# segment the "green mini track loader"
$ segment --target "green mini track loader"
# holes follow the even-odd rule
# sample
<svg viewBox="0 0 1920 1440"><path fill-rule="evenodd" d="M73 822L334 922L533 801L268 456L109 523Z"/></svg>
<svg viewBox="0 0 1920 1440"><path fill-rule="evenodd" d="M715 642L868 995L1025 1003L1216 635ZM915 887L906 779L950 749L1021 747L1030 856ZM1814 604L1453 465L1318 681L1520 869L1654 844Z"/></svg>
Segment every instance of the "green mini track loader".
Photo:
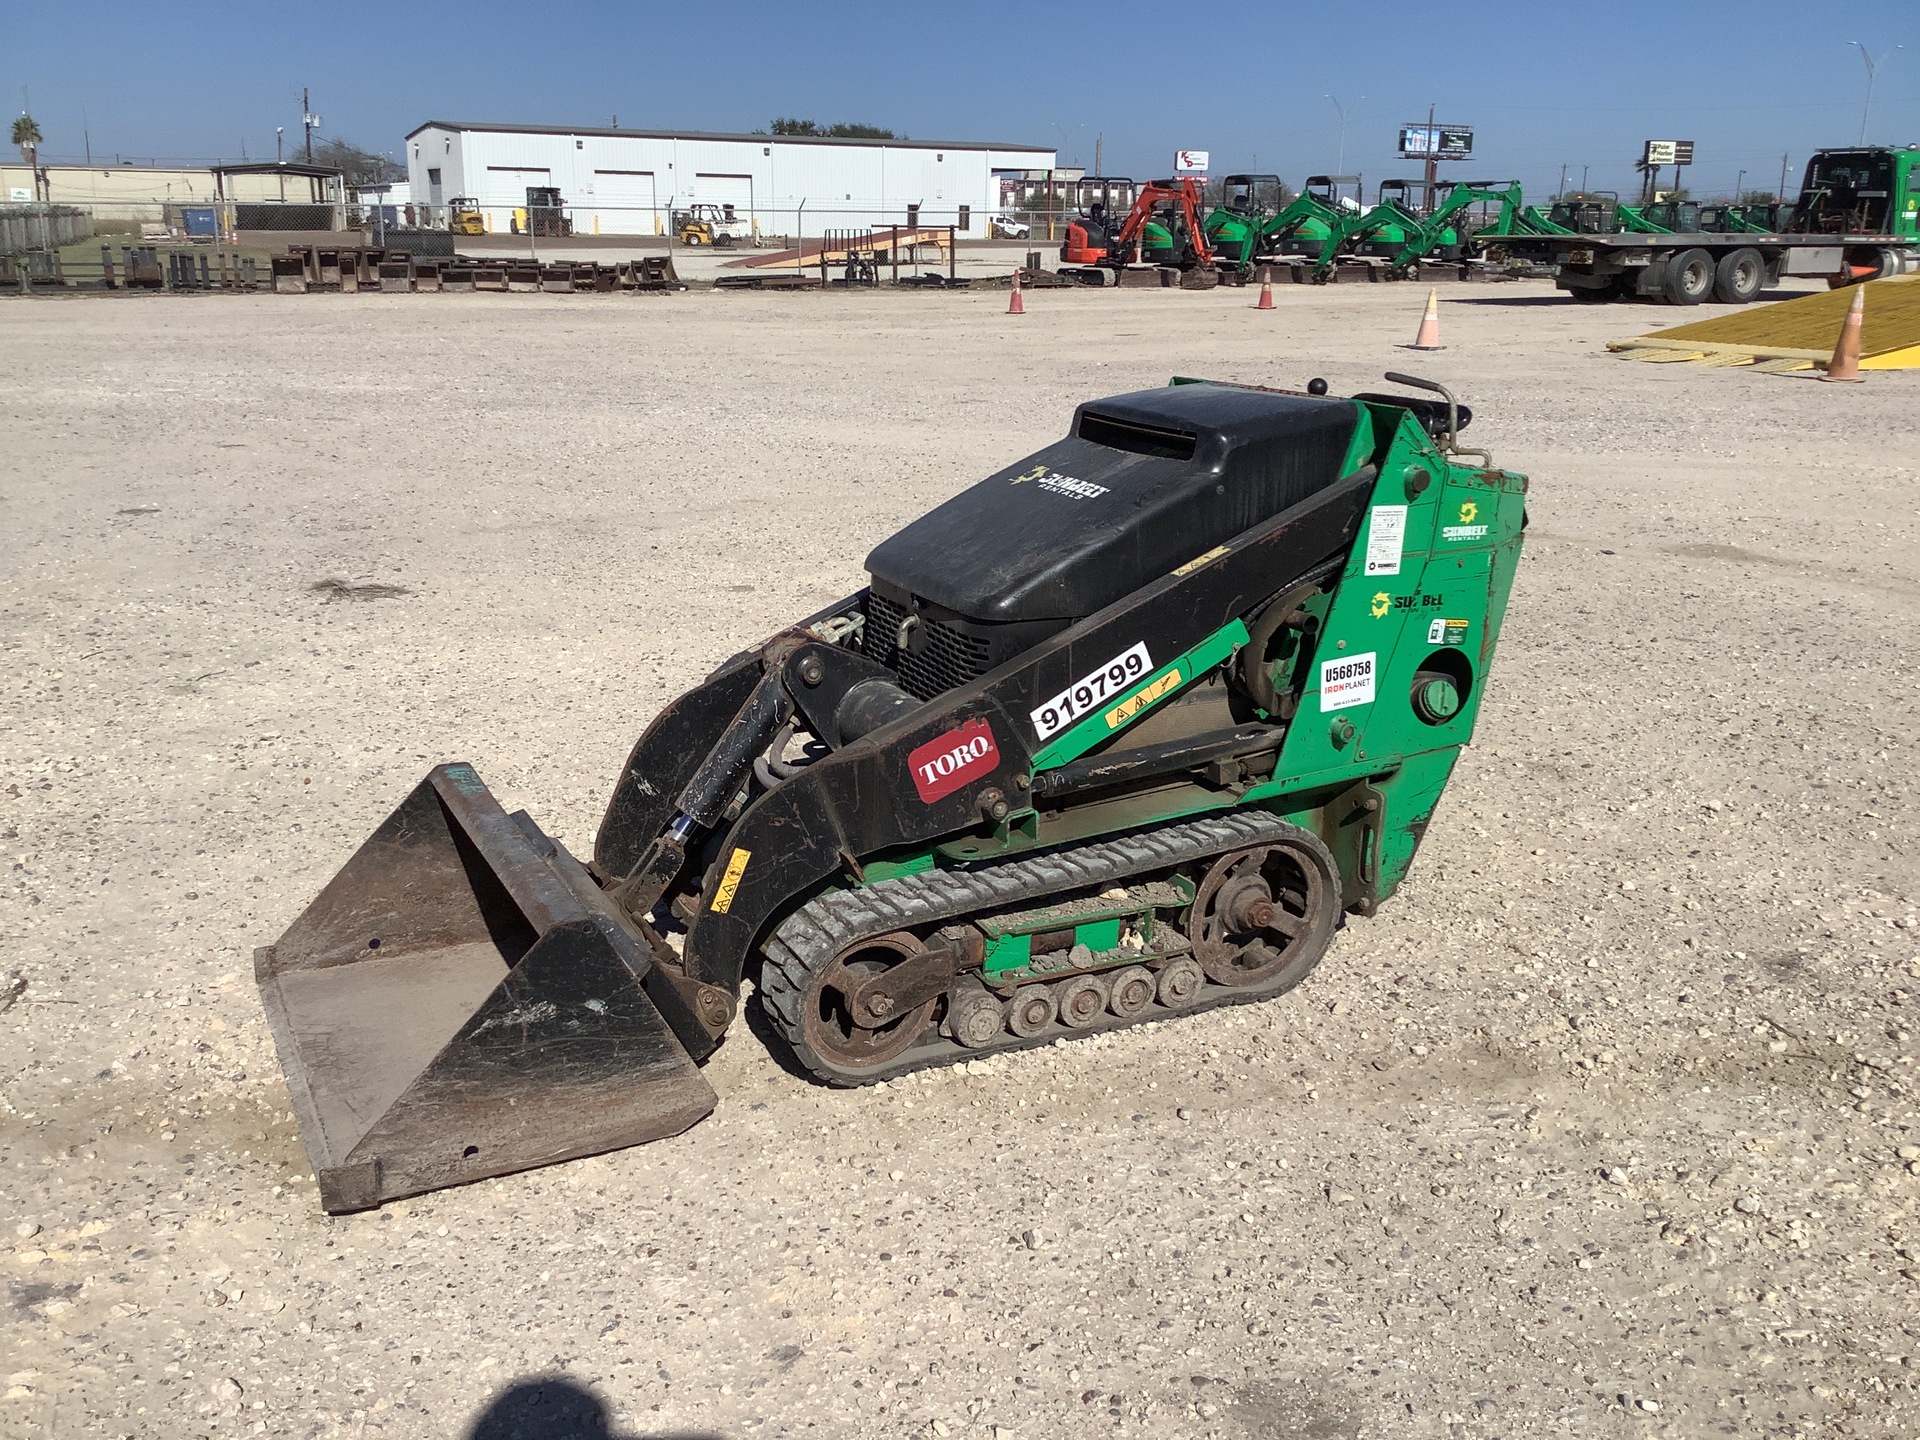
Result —
<svg viewBox="0 0 1920 1440"><path fill-rule="evenodd" d="M1425 394L1334 395L1195 381L1083 403L1065 437L961 492L871 551L867 586L730 659L652 719L617 779L590 858L578 861L522 812L507 814L467 763L433 768L276 943L256 953L257 978L325 1209L336 1211L680 1133L719 1103L699 1068L734 1024L748 978L775 1041L820 1081L841 1086L1282 994L1309 975L1349 916L1371 916L1403 880L1481 707L1521 546L1527 481L1457 440L1471 414L1437 383L1388 374Z"/></svg>

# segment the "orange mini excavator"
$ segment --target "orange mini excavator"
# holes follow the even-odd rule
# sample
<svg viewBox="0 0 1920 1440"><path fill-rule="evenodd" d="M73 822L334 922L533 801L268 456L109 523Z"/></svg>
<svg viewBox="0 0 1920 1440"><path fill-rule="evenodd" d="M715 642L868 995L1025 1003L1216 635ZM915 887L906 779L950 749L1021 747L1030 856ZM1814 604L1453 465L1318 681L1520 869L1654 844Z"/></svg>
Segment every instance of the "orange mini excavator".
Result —
<svg viewBox="0 0 1920 1440"><path fill-rule="evenodd" d="M1204 234L1202 182L1196 177L1154 181L1143 186L1135 202L1116 229L1101 205L1069 223L1060 253L1062 273L1091 285L1117 284L1120 275L1129 265L1211 272L1214 259Z"/></svg>

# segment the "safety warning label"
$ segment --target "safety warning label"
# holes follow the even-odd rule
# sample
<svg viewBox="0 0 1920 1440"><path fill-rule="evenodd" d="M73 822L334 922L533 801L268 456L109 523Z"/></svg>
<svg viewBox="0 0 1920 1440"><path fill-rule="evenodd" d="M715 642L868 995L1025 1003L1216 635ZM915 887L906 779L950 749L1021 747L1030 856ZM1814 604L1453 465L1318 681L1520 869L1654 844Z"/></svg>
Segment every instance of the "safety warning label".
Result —
<svg viewBox="0 0 1920 1440"><path fill-rule="evenodd" d="M1396 575L1400 572L1407 523L1408 507L1404 505L1382 505L1372 507L1364 572L1369 576Z"/></svg>

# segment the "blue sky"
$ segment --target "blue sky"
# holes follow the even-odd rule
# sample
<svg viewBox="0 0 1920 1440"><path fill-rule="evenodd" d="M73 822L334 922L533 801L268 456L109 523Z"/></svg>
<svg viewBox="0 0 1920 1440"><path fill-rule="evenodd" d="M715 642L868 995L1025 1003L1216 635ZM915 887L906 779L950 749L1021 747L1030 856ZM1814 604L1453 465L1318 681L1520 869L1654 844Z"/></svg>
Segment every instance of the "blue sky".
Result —
<svg viewBox="0 0 1920 1440"><path fill-rule="evenodd" d="M1786 3L1415 4L1186 5L1109 0L1093 5L891 5L850 13L832 5L657 5L497 3L207 7L181 12L108 0L78 8L0 3L0 101L15 114L25 85L53 158L109 157L272 157L277 125L297 144L303 83L330 133L399 156L403 134L428 118L746 130L782 114L883 124L918 138L1042 143L1091 168L1099 135L1107 171L1144 178L1167 172L1175 148L1210 149L1215 173L1259 168L1290 180L1334 168L1342 134L1329 92L1350 103L1345 166L1374 180L1418 171L1392 154L1396 126L1427 113L1476 128L1476 160L1444 170L1455 179L1522 179L1531 195L1552 193L1564 161L1593 188L1633 189L1632 164L1645 138L1695 139L1699 152L1688 181L1699 195L1778 182L1783 151L1796 177L1810 149L1856 140L1867 77L1855 38L1879 54L1899 44L1875 84L1871 139L1920 143L1920 6L1909 0L1859 0L1837 13Z"/></svg>

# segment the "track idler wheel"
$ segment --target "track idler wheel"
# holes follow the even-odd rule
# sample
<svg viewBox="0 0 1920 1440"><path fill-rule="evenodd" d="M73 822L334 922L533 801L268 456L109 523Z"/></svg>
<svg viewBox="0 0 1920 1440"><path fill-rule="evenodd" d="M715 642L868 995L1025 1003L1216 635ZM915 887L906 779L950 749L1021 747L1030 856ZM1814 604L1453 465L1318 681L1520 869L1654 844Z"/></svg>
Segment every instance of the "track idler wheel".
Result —
<svg viewBox="0 0 1920 1440"><path fill-rule="evenodd" d="M1199 963L1190 957L1182 957L1160 969L1157 990L1158 999L1163 1006L1175 1010L1183 1009L1193 1004L1205 983L1205 975Z"/></svg>
<svg viewBox="0 0 1920 1440"><path fill-rule="evenodd" d="M863 985L881 973L922 954L926 946L911 934L899 932L853 943L833 958L815 977L804 998L802 1026L805 1042L816 1054L838 1068L853 1071L885 1065L909 1048L924 1032L938 1002L938 996L886 1019L858 1013L855 1000Z"/></svg>
<svg viewBox="0 0 1920 1440"><path fill-rule="evenodd" d="M1339 915L1339 882L1332 857L1316 839L1302 832L1301 838L1232 852L1217 859L1200 883L1191 908L1188 933L1194 945L1194 957L1210 980L1225 986L1265 985L1284 975L1280 989L1290 988L1314 968L1330 943Z"/></svg>
<svg viewBox="0 0 1920 1440"><path fill-rule="evenodd" d="M1009 1031L1019 1037L1030 1038L1043 1032L1055 1019L1057 1011L1055 990L1047 985L1036 984L1022 987L1014 993L1007 1005L1006 1025Z"/></svg>
<svg viewBox="0 0 1920 1440"><path fill-rule="evenodd" d="M1108 982L1109 993L1107 1003L1110 1012L1120 1019L1132 1019L1146 1012L1153 1003L1156 993L1156 977L1152 971L1143 966L1131 966L1112 974Z"/></svg>
<svg viewBox="0 0 1920 1440"><path fill-rule="evenodd" d="M1084 1029L1093 1025L1107 1010L1109 998L1106 978L1097 974L1086 974L1064 981L1057 988L1056 1004L1060 1021L1071 1029Z"/></svg>
<svg viewBox="0 0 1920 1440"><path fill-rule="evenodd" d="M978 982L963 982L956 986L949 1001L946 1028L957 1043L970 1049L984 1049L994 1044L1002 1036L1006 1019L1006 1005Z"/></svg>

